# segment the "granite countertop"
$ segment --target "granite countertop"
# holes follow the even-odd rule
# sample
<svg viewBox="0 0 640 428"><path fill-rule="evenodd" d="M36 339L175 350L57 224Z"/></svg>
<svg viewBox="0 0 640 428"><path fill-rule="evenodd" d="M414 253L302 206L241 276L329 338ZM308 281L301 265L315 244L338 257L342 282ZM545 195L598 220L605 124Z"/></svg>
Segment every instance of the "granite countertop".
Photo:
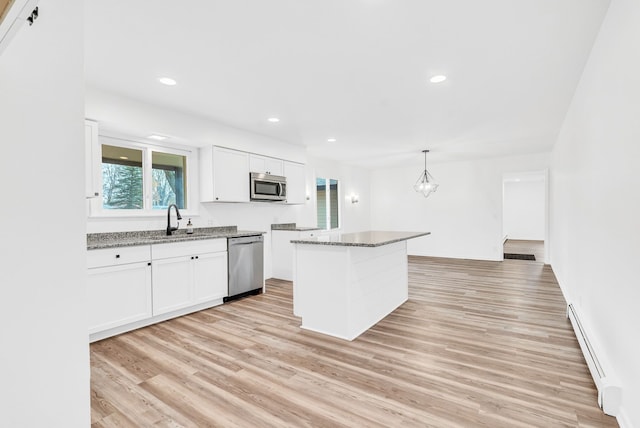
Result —
<svg viewBox="0 0 640 428"><path fill-rule="evenodd" d="M320 228L316 227L305 227L297 226L296 223L282 223L278 224L273 224L271 225L271 229L272 231L276 230L285 231L303 231L320 230Z"/></svg>
<svg viewBox="0 0 640 428"><path fill-rule="evenodd" d="M224 226L222 227L216 227L194 228L193 234L186 234L186 229L175 230L171 236L166 236L166 230L155 230L126 232L96 233L87 234L87 250L132 246L155 244L198 240L262 235L266 232L256 231L238 231L236 226Z"/></svg>
<svg viewBox="0 0 640 428"><path fill-rule="evenodd" d="M332 236L322 236L290 241L295 244L308 244L317 245L340 246L365 247L376 247L428 235L432 232L402 232L380 231L364 231L364 232L340 234Z"/></svg>

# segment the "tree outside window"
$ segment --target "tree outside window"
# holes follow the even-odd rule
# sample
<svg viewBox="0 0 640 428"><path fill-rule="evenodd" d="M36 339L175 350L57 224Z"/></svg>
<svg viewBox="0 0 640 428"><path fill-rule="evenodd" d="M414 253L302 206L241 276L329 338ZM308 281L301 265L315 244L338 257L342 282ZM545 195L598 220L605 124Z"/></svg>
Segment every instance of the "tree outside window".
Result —
<svg viewBox="0 0 640 428"><path fill-rule="evenodd" d="M185 209L187 197L186 172L187 156L153 150L145 148L141 149L102 144L102 169L103 195L102 208L108 210L128 210L165 209L171 204L175 204L181 209ZM151 206L145 206L145 193L150 191L151 199ZM151 157L151 169L144 160L150 151Z"/></svg>
<svg viewBox="0 0 640 428"><path fill-rule="evenodd" d="M143 209L143 184L142 151L128 148L105 145L102 145L103 209Z"/></svg>

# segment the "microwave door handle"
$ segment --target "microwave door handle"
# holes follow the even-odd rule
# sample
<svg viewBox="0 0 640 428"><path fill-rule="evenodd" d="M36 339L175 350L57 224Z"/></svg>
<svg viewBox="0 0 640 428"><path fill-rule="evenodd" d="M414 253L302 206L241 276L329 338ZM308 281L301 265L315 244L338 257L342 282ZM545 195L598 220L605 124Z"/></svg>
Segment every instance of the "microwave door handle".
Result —
<svg viewBox="0 0 640 428"><path fill-rule="evenodd" d="M282 184L281 183L277 183L278 187L278 196L282 196L283 191L282 186Z"/></svg>

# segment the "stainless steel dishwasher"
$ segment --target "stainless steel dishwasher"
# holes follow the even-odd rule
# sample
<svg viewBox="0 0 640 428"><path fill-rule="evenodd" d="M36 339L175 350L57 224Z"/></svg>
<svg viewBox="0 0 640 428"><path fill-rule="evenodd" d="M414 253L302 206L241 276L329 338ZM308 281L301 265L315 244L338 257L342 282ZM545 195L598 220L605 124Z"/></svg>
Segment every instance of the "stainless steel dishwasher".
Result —
<svg viewBox="0 0 640 428"><path fill-rule="evenodd" d="M264 262L263 235L252 236L233 238L228 238L228 297L224 298L224 302L252 294L257 294L262 291L264 284Z"/></svg>

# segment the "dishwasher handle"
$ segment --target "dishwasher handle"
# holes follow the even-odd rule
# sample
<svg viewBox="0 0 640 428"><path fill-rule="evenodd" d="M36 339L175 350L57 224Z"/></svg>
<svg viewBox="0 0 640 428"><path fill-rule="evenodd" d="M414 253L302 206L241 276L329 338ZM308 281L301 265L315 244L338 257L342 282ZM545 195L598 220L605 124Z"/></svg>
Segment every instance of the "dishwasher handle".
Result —
<svg viewBox="0 0 640 428"><path fill-rule="evenodd" d="M252 236L236 237L232 238L228 238L228 247L240 245L245 245L258 243L262 243L265 238L261 235L254 235Z"/></svg>

